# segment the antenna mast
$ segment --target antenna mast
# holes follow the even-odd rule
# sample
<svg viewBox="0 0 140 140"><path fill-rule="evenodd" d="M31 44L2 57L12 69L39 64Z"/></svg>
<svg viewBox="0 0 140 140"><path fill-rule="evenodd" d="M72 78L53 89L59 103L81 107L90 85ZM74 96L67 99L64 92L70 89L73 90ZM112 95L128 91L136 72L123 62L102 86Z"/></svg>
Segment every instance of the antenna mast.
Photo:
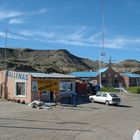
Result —
<svg viewBox="0 0 140 140"><path fill-rule="evenodd" d="M102 22L102 44L99 54L99 83L101 87L102 85L101 71L100 71L102 67L102 65L103 59L105 55L104 49L105 45L105 23L104 10L105 5L104 0L101 0L101 8Z"/></svg>

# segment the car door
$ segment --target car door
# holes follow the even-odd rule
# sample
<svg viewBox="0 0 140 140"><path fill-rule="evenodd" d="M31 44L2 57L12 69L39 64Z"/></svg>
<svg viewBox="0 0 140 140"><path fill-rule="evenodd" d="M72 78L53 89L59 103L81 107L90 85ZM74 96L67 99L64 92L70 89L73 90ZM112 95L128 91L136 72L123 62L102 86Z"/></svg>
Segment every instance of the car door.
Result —
<svg viewBox="0 0 140 140"><path fill-rule="evenodd" d="M97 94L94 100L97 102L101 102L101 97L102 93L97 93Z"/></svg>
<svg viewBox="0 0 140 140"><path fill-rule="evenodd" d="M105 103L107 99L108 95L107 93L103 93L101 96L101 101L99 102Z"/></svg>

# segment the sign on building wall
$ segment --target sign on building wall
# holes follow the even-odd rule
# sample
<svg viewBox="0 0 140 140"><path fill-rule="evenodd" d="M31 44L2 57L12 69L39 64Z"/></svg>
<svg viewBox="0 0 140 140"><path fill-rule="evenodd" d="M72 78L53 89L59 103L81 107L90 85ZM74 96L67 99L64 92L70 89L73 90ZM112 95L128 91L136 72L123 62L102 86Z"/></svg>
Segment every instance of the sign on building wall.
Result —
<svg viewBox="0 0 140 140"><path fill-rule="evenodd" d="M19 79L24 80L28 80L28 74L21 72L10 71L6 71L6 76L10 77L11 78Z"/></svg>
<svg viewBox="0 0 140 140"><path fill-rule="evenodd" d="M38 90L38 82L36 81L32 81L32 90L33 92L37 92Z"/></svg>
<svg viewBox="0 0 140 140"><path fill-rule="evenodd" d="M59 82L56 80L38 80L38 90L43 91L55 91L53 90L58 91L59 89Z"/></svg>

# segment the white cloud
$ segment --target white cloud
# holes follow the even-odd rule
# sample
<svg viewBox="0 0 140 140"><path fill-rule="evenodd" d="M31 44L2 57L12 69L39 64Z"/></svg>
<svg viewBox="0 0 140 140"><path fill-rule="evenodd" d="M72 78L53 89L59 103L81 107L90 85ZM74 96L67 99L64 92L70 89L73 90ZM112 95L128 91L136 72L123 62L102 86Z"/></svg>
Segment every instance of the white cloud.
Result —
<svg viewBox="0 0 140 140"><path fill-rule="evenodd" d="M26 37L30 36L33 36L33 32L28 30L23 30L18 33L24 36L28 36Z"/></svg>
<svg viewBox="0 0 140 140"><path fill-rule="evenodd" d="M45 8L42 8L42 9L35 11L29 12L25 12L13 10L1 9L0 10L0 18L1 20L11 18L15 18L23 16L35 15L47 13L45 12L49 11Z"/></svg>
<svg viewBox="0 0 140 140"><path fill-rule="evenodd" d="M5 37L5 33L4 32L0 32L0 36L3 37Z"/></svg>
<svg viewBox="0 0 140 140"><path fill-rule="evenodd" d="M43 14L49 11L47 10L49 9L43 8L37 11L34 11L26 14L36 15L37 14Z"/></svg>
<svg viewBox="0 0 140 140"><path fill-rule="evenodd" d="M0 19L3 19L17 17L23 15L23 13L18 11L14 11L8 10L9 11L5 10L0 10Z"/></svg>
<svg viewBox="0 0 140 140"><path fill-rule="evenodd" d="M91 47L100 48L103 46L102 41L102 35L101 31L97 32L93 31L93 28L89 28L85 26L82 27L78 27L76 31L75 26L73 31L71 27L66 28L65 26L62 30L62 26L61 28L53 29L55 28L48 29L48 31L35 31L25 30L18 32L22 35L27 36L27 38L26 38L28 41L28 37L29 37L34 40L42 42L48 44L46 43L62 44L74 46ZM114 49L128 50L132 50L137 51L135 50L140 50L140 37L138 38L117 37L111 38L107 38L106 36L105 41L105 45L104 43L105 48ZM131 45L131 49L130 47Z"/></svg>
<svg viewBox="0 0 140 140"><path fill-rule="evenodd" d="M22 24L26 22L22 19L14 18L9 20L9 24Z"/></svg>

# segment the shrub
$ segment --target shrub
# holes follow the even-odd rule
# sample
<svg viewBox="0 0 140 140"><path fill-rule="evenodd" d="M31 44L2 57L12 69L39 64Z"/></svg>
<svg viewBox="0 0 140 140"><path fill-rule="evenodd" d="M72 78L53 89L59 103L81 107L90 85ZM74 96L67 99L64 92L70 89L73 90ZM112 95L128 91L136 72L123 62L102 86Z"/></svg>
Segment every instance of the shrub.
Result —
<svg viewBox="0 0 140 140"><path fill-rule="evenodd" d="M140 94L140 87L138 88L137 89L137 94Z"/></svg>
<svg viewBox="0 0 140 140"><path fill-rule="evenodd" d="M135 86L131 87L128 87L128 91L132 93L140 94L140 86Z"/></svg>

